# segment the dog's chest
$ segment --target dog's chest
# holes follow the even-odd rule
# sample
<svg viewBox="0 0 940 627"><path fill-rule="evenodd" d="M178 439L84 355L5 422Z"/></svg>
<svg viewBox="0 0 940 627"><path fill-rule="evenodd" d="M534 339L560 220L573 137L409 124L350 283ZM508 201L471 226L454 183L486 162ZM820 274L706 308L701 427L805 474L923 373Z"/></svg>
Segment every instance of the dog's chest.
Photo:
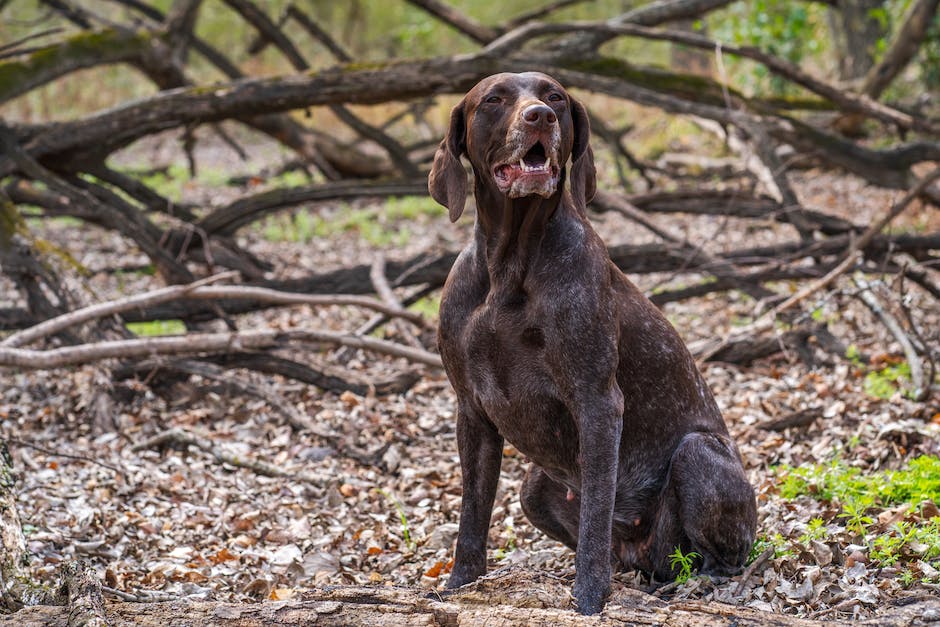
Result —
<svg viewBox="0 0 940 627"><path fill-rule="evenodd" d="M526 303L524 298L515 299L491 299L474 310L461 333L466 383L475 400L504 437L523 453L531 457L557 458L558 444L577 442L576 429L562 401L547 365L544 354L548 340L545 325ZM566 460L540 459L545 466L567 466Z"/></svg>
<svg viewBox="0 0 940 627"><path fill-rule="evenodd" d="M488 404L503 404L522 392L532 392L531 388L546 378L544 358L545 332L540 320L532 314L524 295L514 293L507 296L489 298L473 311L461 333L461 343L465 348L471 386L479 396L493 397Z"/></svg>

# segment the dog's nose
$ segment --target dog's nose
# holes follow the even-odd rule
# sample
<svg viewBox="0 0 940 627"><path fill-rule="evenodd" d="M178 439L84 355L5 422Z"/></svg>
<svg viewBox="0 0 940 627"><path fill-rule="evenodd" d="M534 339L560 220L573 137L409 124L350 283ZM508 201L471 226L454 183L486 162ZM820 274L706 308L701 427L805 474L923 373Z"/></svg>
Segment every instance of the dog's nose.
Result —
<svg viewBox="0 0 940 627"><path fill-rule="evenodd" d="M540 126L548 124L553 124L557 121L557 117L552 109L546 105L542 104L533 104L525 108L522 112L523 119L528 123L535 126Z"/></svg>

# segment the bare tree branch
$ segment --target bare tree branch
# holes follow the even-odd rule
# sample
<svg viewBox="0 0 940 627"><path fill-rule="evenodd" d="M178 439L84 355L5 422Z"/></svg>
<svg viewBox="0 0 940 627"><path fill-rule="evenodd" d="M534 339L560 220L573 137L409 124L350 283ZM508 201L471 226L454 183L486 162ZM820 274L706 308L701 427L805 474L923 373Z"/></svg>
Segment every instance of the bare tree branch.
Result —
<svg viewBox="0 0 940 627"><path fill-rule="evenodd" d="M157 355L179 355L274 347L284 345L292 342L343 345L397 357L438 368L442 367L439 355L430 352L371 337L359 337L335 332L307 330L282 331L265 329L225 333L194 333L178 336L166 336L138 339L107 341L64 347L42 351L17 348L0 347L0 366L5 366L32 369L51 369L116 358L130 358L151 357Z"/></svg>
<svg viewBox="0 0 940 627"><path fill-rule="evenodd" d="M28 55L20 55L16 58L0 62L0 103L10 100L77 70L106 64L128 62L138 57L152 40L154 35L145 31L139 32L114 29L108 29L103 31L78 33L61 42L44 47Z"/></svg>
<svg viewBox="0 0 940 627"><path fill-rule="evenodd" d="M407 2L424 10L472 39L478 43L485 44L498 37L499 31L484 25L464 14L453 7L439 0L406 0Z"/></svg>
<svg viewBox="0 0 940 627"><path fill-rule="evenodd" d="M332 305L348 305L364 307L393 317L405 319L421 326L427 325L421 315L404 309L400 306L361 296L328 296L283 292L266 288L246 286L213 286L207 284L231 278L232 273L226 273L184 285L172 286L103 303L97 304L67 313L15 334L0 342L1 347L20 347L65 329L92 320L173 300L186 299L202 300L243 299L259 302L273 302L278 304Z"/></svg>
<svg viewBox="0 0 940 627"><path fill-rule="evenodd" d="M318 25L304 12L293 3L286 8L286 15L292 18L306 30L313 38L321 43L335 58L341 62L351 62L353 58L346 49L339 44L330 34Z"/></svg>
<svg viewBox="0 0 940 627"><path fill-rule="evenodd" d="M884 216L869 226L857 239L853 240L840 263L823 277L803 287L784 301L762 315L752 323L730 334L710 348L704 350L699 346L697 352L701 360L707 360L737 338L769 330L775 322L778 315L801 303L813 294L829 286L832 282L855 264L862 251L880 231L905 210L911 203L916 198L936 180L940 178L940 167L925 176L905 194L903 198L892 206Z"/></svg>
<svg viewBox="0 0 940 627"><path fill-rule="evenodd" d="M926 400L930 393L930 383L925 379L924 372L920 358L911 341L896 318L882 306L879 300L872 290L870 284L862 278L857 276L852 278L859 289L856 295L876 316L884 325L900 345L910 370L911 381L910 398L919 402Z"/></svg>

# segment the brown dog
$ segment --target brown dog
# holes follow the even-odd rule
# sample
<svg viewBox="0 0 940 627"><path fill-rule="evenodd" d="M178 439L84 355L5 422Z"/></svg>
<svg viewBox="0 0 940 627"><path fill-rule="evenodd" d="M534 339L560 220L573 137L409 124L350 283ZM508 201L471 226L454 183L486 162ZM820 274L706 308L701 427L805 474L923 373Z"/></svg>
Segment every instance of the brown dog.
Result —
<svg viewBox="0 0 940 627"><path fill-rule="evenodd" d="M434 199L449 208L451 221L460 217L467 195L466 174L459 159L465 155L472 165L477 212L474 238L457 259L444 288L440 311L439 343L446 371L457 393L457 437L462 470L463 498L451 588L473 581L486 570L486 542L505 438L533 462L522 487L521 505L531 523L577 551L573 593L580 613L600 612L609 593L612 560L622 569L640 569L664 580L673 576L668 555L677 549L699 553L698 565L703 573L730 574L741 568L755 539L756 499L717 406L680 337L663 316L614 265L586 216L586 206L596 187L587 113L554 79L539 73L493 75L477 84L451 113L450 127L435 156L428 186ZM565 189L566 163L571 157L570 191Z"/></svg>

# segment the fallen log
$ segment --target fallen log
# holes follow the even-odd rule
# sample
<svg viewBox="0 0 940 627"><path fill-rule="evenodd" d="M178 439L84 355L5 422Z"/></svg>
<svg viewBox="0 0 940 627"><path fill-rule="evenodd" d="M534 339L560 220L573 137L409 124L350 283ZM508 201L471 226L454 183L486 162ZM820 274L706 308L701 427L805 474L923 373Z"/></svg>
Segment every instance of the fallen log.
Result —
<svg viewBox="0 0 940 627"><path fill-rule="evenodd" d="M186 600L151 603L107 602L107 615L116 623L137 625L143 627L227 625L243 627L309 624L332 626L359 625L391 626L488 625L502 627L537 625L569 626L668 625L676 627L714 627L731 625L758 627L816 627L833 623L762 611L728 603L682 600L669 602L615 582L613 594L602 614L589 617L579 615L570 608L569 583L562 578L510 569L508 573L494 573L453 593L436 593L414 588L350 586L332 587L305 591L293 599L253 604ZM904 626L935 620L940 614L940 600L930 597L915 597L902 604L881 606L874 617L856 622L861 625ZM60 606L32 606L0 619L0 626L35 627L65 624L68 609Z"/></svg>

